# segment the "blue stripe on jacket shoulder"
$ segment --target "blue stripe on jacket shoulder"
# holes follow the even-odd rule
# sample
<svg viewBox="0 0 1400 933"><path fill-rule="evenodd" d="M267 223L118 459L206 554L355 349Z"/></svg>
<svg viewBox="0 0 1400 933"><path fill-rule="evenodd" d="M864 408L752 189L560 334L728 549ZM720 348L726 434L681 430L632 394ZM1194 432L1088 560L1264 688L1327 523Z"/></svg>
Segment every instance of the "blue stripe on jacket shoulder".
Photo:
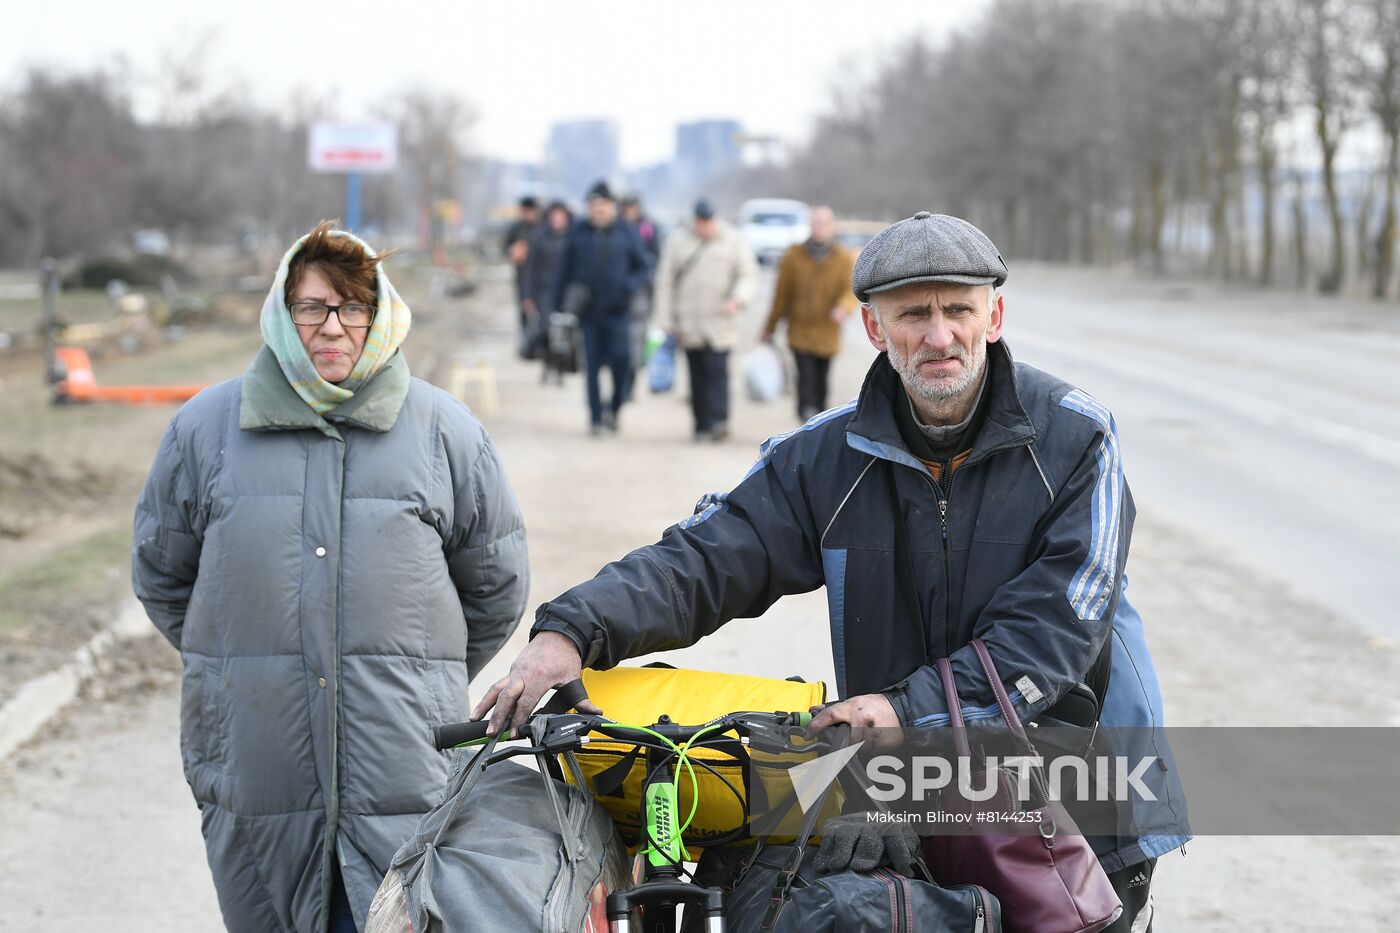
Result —
<svg viewBox="0 0 1400 933"><path fill-rule="evenodd" d="M745 475L746 480L765 466L773 453L782 443L804 432L811 431L832 420L855 411L859 398L851 400L844 404L815 415L795 431L769 437L761 445L758 459Z"/></svg>
<svg viewBox="0 0 1400 933"><path fill-rule="evenodd" d="M785 441L805 431L810 431L842 415L853 412L858 400L854 399L847 403L815 415L799 428L785 434L772 436L765 440L760 447L759 457L743 478L742 482L748 480L767 465L774 451ZM705 521L713 515L727 509L728 492L708 493L698 501L692 515L678 523L678 528L689 529Z"/></svg>
<svg viewBox="0 0 1400 933"><path fill-rule="evenodd" d="M1108 409L1086 393L1075 388L1065 395L1059 405L1094 420L1103 436L1095 455L1098 472L1090 502L1090 547L1088 555L1072 577L1065 597L1081 621L1098 621L1111 600L1117 568L1123 494L1123 478L1121 456L1116 426Z"/></svg>
<svg viewBox="0 0 1400 933"><path fill-rule="evenodd" d="M678 523L678 527L684 529L691 528L705 521L714 514L727 509L728 492L715 492L704 495L697 501L693 514Z"/></svg>

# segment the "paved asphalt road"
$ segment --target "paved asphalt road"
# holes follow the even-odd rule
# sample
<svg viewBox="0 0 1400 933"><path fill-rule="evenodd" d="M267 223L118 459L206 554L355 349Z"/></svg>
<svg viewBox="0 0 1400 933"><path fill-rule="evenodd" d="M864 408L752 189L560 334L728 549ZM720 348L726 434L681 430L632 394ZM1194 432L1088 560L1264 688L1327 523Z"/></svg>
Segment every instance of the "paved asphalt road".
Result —
<svg viewBox="0 0 1400 933"><path fill-rule="evenodd" d="M1119 425L1127 474L1139 506L1186 526L1206 543L1372 633L1400 639L1400 430L1400 311L1393 304L1297 305L1297 299L1197 286L1162 287L1115 279L1099 295L1085 294L1083 275L1034 269L1008 286L1007 340L1019 358L1048 368L1110 404Z"/></svg>

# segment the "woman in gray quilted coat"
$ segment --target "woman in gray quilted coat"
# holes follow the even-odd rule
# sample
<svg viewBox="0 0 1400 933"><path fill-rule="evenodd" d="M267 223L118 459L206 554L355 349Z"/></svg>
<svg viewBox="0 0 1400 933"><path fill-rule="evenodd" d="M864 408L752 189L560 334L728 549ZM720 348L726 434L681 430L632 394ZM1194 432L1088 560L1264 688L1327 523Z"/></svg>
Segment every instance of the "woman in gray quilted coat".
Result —
<svg viewBox="0 0 1400 933"><path fill-rule="evenodd" d="M185 774L200 809L208 856L226 926L235 931L349 931L358 928L394 851L442 796L451 760L431 747L431 725L468 718L468 682L499 649L523 613L528 587L526 540L519 508L487 433L464 404L410 375L400 348L411 316L366 243L323 222L287 252L261 314L264 344L243 376L206 389L177 412L164 436L135 515L133 584L151 619L183 657L181 750Z"/></svg>

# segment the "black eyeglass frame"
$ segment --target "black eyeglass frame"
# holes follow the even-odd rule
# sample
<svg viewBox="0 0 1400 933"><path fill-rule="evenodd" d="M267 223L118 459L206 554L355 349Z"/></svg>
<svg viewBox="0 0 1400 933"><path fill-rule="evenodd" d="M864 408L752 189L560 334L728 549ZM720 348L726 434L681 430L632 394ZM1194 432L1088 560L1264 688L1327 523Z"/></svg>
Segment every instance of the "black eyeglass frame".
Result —
<svg viewBox="0 0 1400 933"><path fill-rule="evenodd" d="M303 326L321 326L328 319L331 312L335 312L342 327L359 329L372 327L377 314L377 306L358 302L344 303L340 305L332 305L322 302L311 300L304 300L288 305L289 312L295 324ZM347 308L370 308L369 322L365 324L354 324L346 323L341 316L341 310ZM324 312L318 321L302 321L297 319L296 305L318 305Z"/></svg>

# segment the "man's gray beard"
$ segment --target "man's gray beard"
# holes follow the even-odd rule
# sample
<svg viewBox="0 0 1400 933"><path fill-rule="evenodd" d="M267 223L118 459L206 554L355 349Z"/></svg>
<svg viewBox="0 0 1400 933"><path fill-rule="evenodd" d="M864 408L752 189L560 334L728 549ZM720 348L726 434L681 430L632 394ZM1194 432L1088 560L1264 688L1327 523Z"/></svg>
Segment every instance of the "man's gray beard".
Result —
<svg viewBox="0 0 1400 933"><path fill-rule="evenodd" d="M968 351L957 345L953 346L948 354L941 356L925 355L917 357L913 360L898 353L893 343L889 343L888 355L892 366L900 376L906 387L928 402L941 403L956 399L969 391L978 384L986 361L986 342L984 336L973 350ZM918 366L926 360L956 357L961 363L962 374L955 379L929 379L918 372Z"/></svg>

